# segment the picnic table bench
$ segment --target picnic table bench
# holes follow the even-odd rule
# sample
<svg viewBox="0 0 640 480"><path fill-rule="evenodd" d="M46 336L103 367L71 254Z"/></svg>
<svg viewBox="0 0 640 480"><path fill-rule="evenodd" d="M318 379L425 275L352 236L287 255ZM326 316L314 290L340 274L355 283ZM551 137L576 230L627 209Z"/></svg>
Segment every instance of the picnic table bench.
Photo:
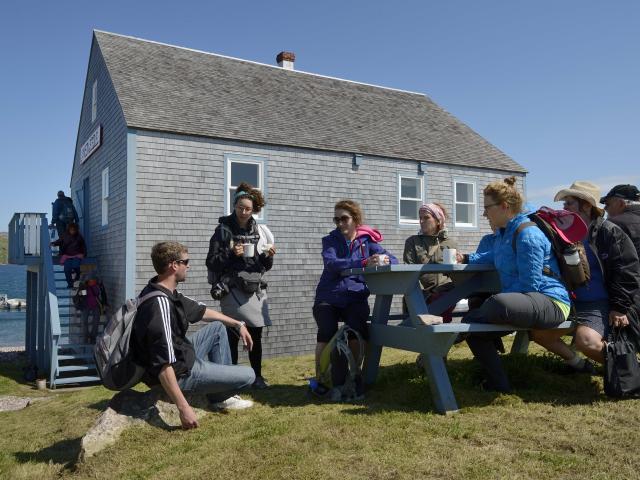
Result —
<svg viewBox="0 0 640 480"><path fill-rule="evenodd" d="M439 315L451 306L474 293L496 293L501 290L498 272L490 265L442 264L402 264L350 269L344 271L342 275L364 275L369 289L376 298L371 318L369 346L365 357L364 382L370 384L375 382L378 372L380 359L383 347L391 347L423 354L425 368L436 410L442 414L456 412L458 408L446 367L444 359L460 333L497 332L517 332L511 352L527 353L529 340L528 330L507 324L453 323L433 325L424 325L420 320L420 315L431 314ZM427 306L420 286L419 277L425 273L444 273L454 280L454 288ZM389 320L399 316L389 314L394 295L403 295L409 315L403 317L399 324L389 324ZM566 321L555 328L568 331L572 330L572 322Z"/></svg>

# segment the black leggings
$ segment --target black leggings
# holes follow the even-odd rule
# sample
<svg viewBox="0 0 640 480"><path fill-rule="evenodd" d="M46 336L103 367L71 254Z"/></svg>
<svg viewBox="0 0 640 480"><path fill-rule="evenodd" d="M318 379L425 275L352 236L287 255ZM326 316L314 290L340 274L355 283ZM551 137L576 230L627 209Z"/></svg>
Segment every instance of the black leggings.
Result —
<svg viewBox="0 0 640 480"><path fill-rule="evenodd" d="M491 296L478 308L471 310L464 316L463 323L486 323L509 324L519 327L535 329L548 329L556 326L565 320L562 311L550 298L537 292L525 293L512 293L503 293ZM489 381L489 386L500 391L508 391L510 386L497 352L497 339L507 334L508 332L471 333L466 339L475 359L482 365Z"/></svg>
<svg viewBox="0 0 640 480"><path fill-rule="evenodd" d="M261 340L263 327L247 327L253 341L253 345L252 349L248 354L251 366L255 373L256 377L261 376L262 342ZM235 328L227 327L227 331L232 361L235 366L238 362L238 352L239 336Z"/></svg>

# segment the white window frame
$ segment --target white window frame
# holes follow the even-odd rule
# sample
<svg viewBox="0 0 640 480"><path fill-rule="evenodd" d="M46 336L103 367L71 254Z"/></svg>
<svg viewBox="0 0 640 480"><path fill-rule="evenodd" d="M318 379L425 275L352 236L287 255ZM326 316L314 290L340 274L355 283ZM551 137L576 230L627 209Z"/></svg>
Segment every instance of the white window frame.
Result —
<svg viewBox="0 0 640 480"><path fill-rule="evenodd" d="M453 197L454 201L453 206L454 224L456 228L476 228L478 223L478 206L477 187L477 183L474 179L460 178L455 178L453 181ZM468 202L458 201L457 196L457 184L468 184L473 185L472 202ZM473 217L471 223L465 222L459 222L457 218L457 206L460 205L473 205Z"/></svg>
<svg viewBox="0 0 640 480"><path fill-rule="evenodd" d="M91 120L92 124L96 120L97 116L97 80L94 80L92 87L92 93L91 114Z"/></svg>
<svg viewBox="0 0 640 480"><path fill-rule="evenodd" d="M420 175L405 173L398 173L398 221L399 225L410 225L412 226L419 225L419 218L411 220L401 218L401 204L402 200L418 201L421 205L424 201L425 189L424 175ZM408 178L414 180L419 180L420 184L420 188L419 197L414 198L410 197L402 197L402 178Z"/></svg>
<svg viewBox="0 0 640 480"><path fill-rule="evenodd" d="M109 181L109 167L105 167L102 171L101 178L101 226L108 226L109 198L110 194Z"/></svg>
<svg viewBox="0 0 640 480"><path fill-rule="evenodd" d="M233 200L230 193L231 188L237 188L237 185L231 185L231 168L233 163L238 163L254 165L258 165L258 175L259 185L252 185L257 189L261 191L266 197L266 159L262 157L248 155L230 154L225 154L225 197L224 201L225 207L225 214L230 215L233 209ZM255 220L261 223L266 221L266 208L263 208L259 214L253 214Z"/></svg>

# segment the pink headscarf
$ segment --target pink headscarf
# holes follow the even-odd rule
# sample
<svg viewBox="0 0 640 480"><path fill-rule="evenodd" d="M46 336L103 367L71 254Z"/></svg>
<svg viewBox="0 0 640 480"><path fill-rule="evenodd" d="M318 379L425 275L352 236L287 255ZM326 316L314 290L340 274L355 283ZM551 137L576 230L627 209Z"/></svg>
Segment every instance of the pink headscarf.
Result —
<svg viewBox="0 0 640 480"><path fill-rule="evenodd" d="M428 203L422 205L419 210L419 215L423 217L423 214L428 213L438 221L439 225L439 229L442 230L445 228L445 216L444 212L441 207L436 204L432 203Z"/></svg>

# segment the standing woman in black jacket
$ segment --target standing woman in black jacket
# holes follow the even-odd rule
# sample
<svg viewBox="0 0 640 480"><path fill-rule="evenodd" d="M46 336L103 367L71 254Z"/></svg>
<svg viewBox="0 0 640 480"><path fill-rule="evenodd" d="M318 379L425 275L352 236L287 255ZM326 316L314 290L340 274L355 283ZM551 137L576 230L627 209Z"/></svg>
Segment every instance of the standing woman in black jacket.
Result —
<svg viewBox="0 0 640 480"><path fill-rule="evenodd" d="M210 245L206 263L209 273L209 280L212 285L211 297L220 300L222 313L246 324L253 341L253 347L249 354L249 359L256 376L253 387L260 389L268 387L261 371L262 349L262 328L271 325L268 309L266 286L262 276L273 267L273 257L276 252L273 242L273 236L266 225L258 225L252 215L260 213L266 203L261 192L243 181L238 187L233 198L234 202L234 210L231 215L219 217L219 224L210 240ZM227 327L233 365L238 363L238 334Z"/></svg>

